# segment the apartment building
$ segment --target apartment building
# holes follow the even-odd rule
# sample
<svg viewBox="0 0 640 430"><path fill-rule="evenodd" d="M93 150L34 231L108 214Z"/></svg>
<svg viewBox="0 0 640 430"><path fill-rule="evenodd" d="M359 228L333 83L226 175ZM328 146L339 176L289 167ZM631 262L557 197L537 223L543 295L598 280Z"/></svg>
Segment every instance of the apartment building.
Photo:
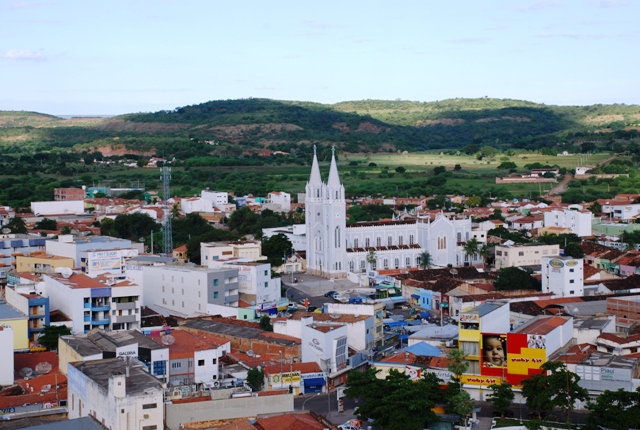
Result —
<svg viewBox="0 0 640 430"><path fill-rule="evenodd" d="M60 311L70 317L73 323L72 333L86 333L95 328L106 330L127 330L139 328L141 319L142 293L142 287L133 283L103 276L95 279L83 274L65 272L64 274L53 274L43 275L46 294L49 298L51 309Z"/></svg>
<svg viewBox="0 0 640 430"><path fill-rule="evenodd" d="M566 208L562 210L555 209L544 213L544 227L559 227L571 229L571 232L579 236L591 236L592 234L591 228L593 217L592 211L584 210L571 210Z"/></svg>
<svg viewBox="0 0 640 430"><path fill-rule="evenodd" d="M495 267L499 269L506 267L520 267L525 266L540 265L543 257L547 257L559 256L560 252L559 245L555 244L551 245L541 244L512 244L510 245L504 244L495 246Z"/></svg>
<svg viewBox="0 0 640 430"><path fill-rule="evenodd" d="M551 293L557 296L566 297L575 296L580 297L584 295L583 264L583 259L575 259L572 257L563 256L565 257L543 257L541 266L542 276L542 293Z"/></svg>
<svg viewBox="0 0 640 430"><path fill-rule="evenodd" d="M167 266L142 266L142 273L144 289L144 302L146 306L161 308L178 316L189 317L209 314L211 305L219 305L237 307L239 298L239 281L237 268L226 268L214 269L192 266L165 265Z"/></svg>

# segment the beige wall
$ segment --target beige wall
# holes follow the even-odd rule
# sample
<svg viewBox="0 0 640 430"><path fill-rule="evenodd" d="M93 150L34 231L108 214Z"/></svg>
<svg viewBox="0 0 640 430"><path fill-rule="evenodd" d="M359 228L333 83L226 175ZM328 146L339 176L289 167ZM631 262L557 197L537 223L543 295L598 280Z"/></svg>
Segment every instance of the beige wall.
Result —
<svg viewBox="0 0 640 430"><path fill-rule="evenodd" d="M559 256L559 245L553 245L519 246L510 247L502 246L496 246L495 249L496 254L495 259L495 267L498 269L505 267L514 267L530 265L541 265L541 257L555 256Z"/></svg>

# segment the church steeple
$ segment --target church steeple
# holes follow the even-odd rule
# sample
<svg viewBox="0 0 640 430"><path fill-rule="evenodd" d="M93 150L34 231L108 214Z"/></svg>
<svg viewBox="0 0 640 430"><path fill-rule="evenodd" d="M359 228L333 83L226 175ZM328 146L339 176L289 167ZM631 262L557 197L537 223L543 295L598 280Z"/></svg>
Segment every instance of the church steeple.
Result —
<svg viewBox="0 0 640 430"><path fill-rule="evenodd" d="M335 158L335 147L332 147L332 156L329 175L327 183L327 186L331 188L339 188L341 185L339 175Z"/></svg>
<svg viewBox="0 0 640 430"><path fill-rule="evenodd" d="M322 182L316 153L316 147L314 144L314 152L312 164L310 177L309 181L309 185L317 186L321 186Z"/></svg>

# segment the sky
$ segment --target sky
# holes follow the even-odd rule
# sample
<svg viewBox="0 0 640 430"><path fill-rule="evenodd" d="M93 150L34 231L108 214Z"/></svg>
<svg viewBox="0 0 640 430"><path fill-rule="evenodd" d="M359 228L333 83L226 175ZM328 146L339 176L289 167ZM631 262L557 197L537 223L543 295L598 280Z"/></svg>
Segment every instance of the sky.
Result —
<svg viewBox="0 0 640 430"><path fill-rule="evenodd" d="M58 115L107 115L164 110L221 99L262 98L330 103L366 99L432 101L456 98L492 97L524 100L551 105L640 104L640 0L333 0L314 1L296 0L0 0L0 110L26 110Z"/></svg>

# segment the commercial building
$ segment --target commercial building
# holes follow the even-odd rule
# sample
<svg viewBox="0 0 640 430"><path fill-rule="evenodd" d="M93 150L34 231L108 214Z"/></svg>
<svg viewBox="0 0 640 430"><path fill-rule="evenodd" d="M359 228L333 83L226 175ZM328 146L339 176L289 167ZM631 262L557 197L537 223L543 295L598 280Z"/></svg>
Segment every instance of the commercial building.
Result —
<svg viewBox="0 0 640 430"><path fill-rule="evenodd" d="M94 330L87 334L80 334L60 337L58 344L59 367L63 373L67 373L68 363L96 360L110 358L125 358L136 359L145 365L148 372L164 382L168 381L169 374L168 370L169 352L168 346L162 343L162 336L158 333L148 337L136 330L113 331L107 332L99 330Z"/></svg>
<svg viewBox="0 0 640 430"><path fill-rule="evenodd" d="M72 333L87 333L94 328L100 328L108 331L112 330L135 329L140 327L142 299L142 287L127 281L120 281L113 278L101 277L95 279L83 274L66 273L64 274L55 274L43 275L46 293L50 300L51 309L60 311L69 316L73 322Z"/></svg>
<svg viewBox="0 0 640 430"><path fill-rule="evenodd" d="M37 293L33 284L27 286L23 284L16 285L8 285L5 290L5 297L8 303L18 310L23 314L28 316L28 322L27 333L29 340L30 349L38 348L37 338L42 334L44 327L50 325L49 312L49 298Z"/></svg>
<svg viewBox="0 0 640 430"><path fill-rule="evenodd" d="M601 205L603 214L607 214L611 218L623 220L632 220L640 214L640 204L634 204L624 200L597 200Z"/></svg>
<svg viewBox="0 0 640 430"><path fill-rule="evenodd" d="M110 273L121 273L126 263L126 259L133 257L138 255L138 248L133 246L131 240L120 239L107 236L91 236L80 238L75 237L71 235L60 235L57 240L48 240L46 246L46 253L50 255L62 256L74 259L74 268L81 268L83 272L90 273L93 275L109 272ZM116 251L115 253L108 251Z"/></svg>
<svg viewBox="0 0 640 430"><path fill-rule="evenodd" d="M606 390L615 391L619 389L631 392L637 389L633 379L637 380L640 376L637 358L627 358L599 351L595 351L580 363L576 367L575 373L580 377L578 384L582 387L587 389L590 393L598 395Z"/></svg>
<svg viewBox="0 0 640 430"><path fill-rule="evenodd" d="M213 269L187 266L165 265L167 266L143 266L144 302L146 306L161 309L179 316L190 317L209 314L212 310L212 305L219 305L233 307L237 307L239 298L238 268Z"/></svg>
<svg viewBox="0 0 640 430"><path fill-rule="evenodd" d="M551 245L541 244L505 244L495 246L495 267L499 269L507 267L516 267L540 265L543 257L550 256L548 257L559 256L560 252L559 245L555 244Z"/></svg>
<svg viewBox="0 0 640 430"><path fill-rule="evenodd" d="M267 198L267 203L264 207L272 210L276 212L289 212L291 209L291 194L284 192L274 192L276 191L268 193Z"/></svg>
<svg viewBox="0 0 640 430"><path fill-rule="evenodd" d="M247 262L255 262L259 260L266 260L266 257L261 255L261 242L257 241L234 241L230 242L201 242L201 257L202 265L213 267L211 264L215 262L233 259L240 259Z"/></svg>
<svg viewBox="0 0 640 430"><path fill-rule="evenodd" d="M352 368L348 359L348 328L344 325L320 325L315 323L311 317L303 319L301 342L302 356L302 362L316 362L320 367L328 376L329 381L328 388L343 384L346 380L347 374Z"/></svg>
<svg viewBox="0 0 640 430"><path fill-rule="evenodd" d="M0 240L0 285L5 284L7 279L8 272L16 266L16 257L34 254L43 252L45 248L45 243L49 240L45 238L35 238L31 236L23 234L4 235Z"/></svg>
<svg viewBox="0 0 640 430"><path fill-rule="evenodd" d="M0 366L0 386L8 386L14 384L14 347L13 330L11 326L7 325L0 325L0 362L3 366Z"/></svg>
<svg viewBox="0 0 640 430"><path fill-rule="evenodd" d="M584 295L583 264L583 259L576 259L572 257L563 256L561 257L542 257L541 265L542 279L542 293L551 293L555 296L567 297L574 296L580 297Z"/></svg>
<svg viewBox="0 0 640 430"><path fill-rule="evenodd" d="M147 430L158 430L164 428L164 417L163 396L165 384L147 372L143 364L135 361L114 358L74 363L68 365L68 418L72 419L91 415L105 427L114 430L136 429Z"/></svg>
<svg viewBox="0 0 640 430"><path fill-rule="evenodd" d="M85 208L84 200L67 200L65 201L53 201L31 202L31 212L38 217L42 216L65 215L80 215L84 214Z"/></svg>
<svg viewBox="0 0 640 430"><path fill-rule="evenodd" d="M34 253L28 256L16 256L16 272L27 272L37 274L41 274L56 273L56 269L65 267L66 268L73 269L75 263L73 258L60 256Z"/></svg>
<svg viewBox="0 0 640 430"><path fill-rule="evenodd" d="M268 263L222 263L219 267L238 271L238 283L239 299L255 307L258 312L274 314L277 313L278 304L281 298L281 277L272 278L271 273L271 265ZM209 267L216 267L215 262L210 262ZM281 307L286 308L286 302Z"/></svg>
<svg viewBox="0 0 640 430"><path fill-rule="evenodd" d="M81 188L54 188L54 201L68 201L72 200L77 201L83 201L85 197L85 190Z"/></svg>

